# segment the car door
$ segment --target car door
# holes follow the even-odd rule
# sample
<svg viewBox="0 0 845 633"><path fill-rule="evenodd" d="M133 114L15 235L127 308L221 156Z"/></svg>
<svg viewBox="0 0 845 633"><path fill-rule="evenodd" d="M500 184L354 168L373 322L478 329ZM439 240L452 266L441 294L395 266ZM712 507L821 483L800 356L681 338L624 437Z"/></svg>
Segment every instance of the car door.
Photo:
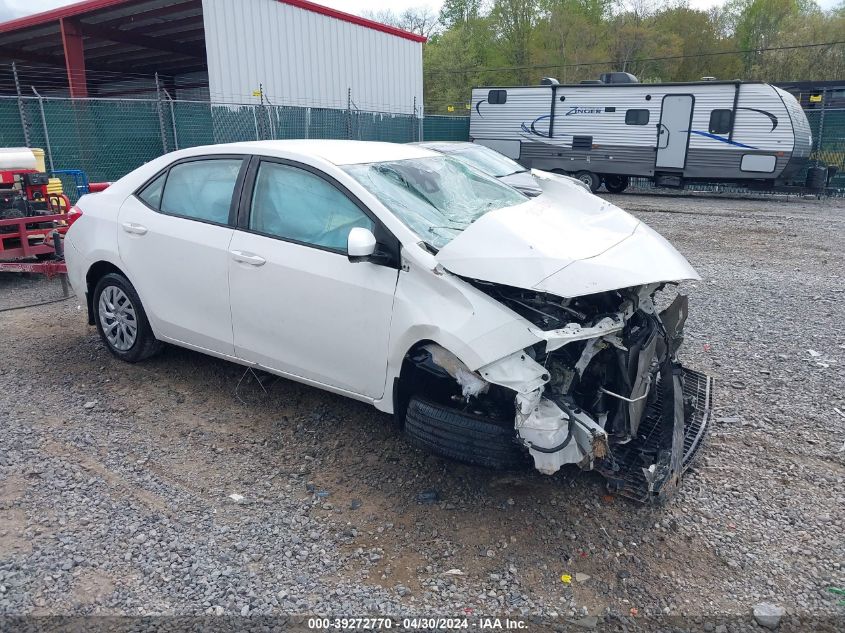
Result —
<svg viewBox="0 0 845 633"><path fill-rule="evenodd" d="M398 274L398 256L389 264L350 261L346 254L347 237L352 227L363 227L372 230L382 243L385 230L367 208L336 181L319 170L289 161L254 159L242 201L239 223L230 247L229 280L236 355L260 366L369 398L380 398L384 391L390 323Z"/></svg>
<svg viewBox="0 0 845 633"><path fill-rule="evenodd" d="M127 274L139 293L154 329L160 338L226 356L235 356L228 288L229 246L233 235L241 184L246 170L246 162L242 156L207 156L175 162L126 200L120 209L118 221L118 248Z"/></svg>

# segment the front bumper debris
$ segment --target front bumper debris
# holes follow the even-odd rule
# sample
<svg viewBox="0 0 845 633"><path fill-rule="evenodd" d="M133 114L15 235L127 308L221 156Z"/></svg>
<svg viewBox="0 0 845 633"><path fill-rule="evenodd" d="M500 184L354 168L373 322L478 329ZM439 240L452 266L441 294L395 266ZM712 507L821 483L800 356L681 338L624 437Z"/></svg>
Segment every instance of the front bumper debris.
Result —
<svg viewBox="0 0 845 633"><path fill-rule="evenodd" d="M542 342L470 372L468 366L454 372L438 353L434 361L444 366L461 388L461 398L466 404L488 401L497 393L500 418L513 415L516 441L526 448L538 471L551 476L568 463L586 470L597 470L609 480L609 487L620 494L644 502L667 499L675 491L701 445L708 426L712 401L712 380L704 374L684 368L678 356L688 311L688 297L679 293L665 309L658 312L654 298L664 285L654 284L568 300L517 289L483 288L534 324L532 331Z"/></svg>
<svg viewBox="0 0 845 633"><path fill-rule="evenodd" d="M626 444L614 447L612 453L595 463L595 469L608 479L608 488L621 495L645 503L665 500L675 492L683 474L688 470L695 456L703 444L710 421L713 393L713 381L709 376L686 368L682 370L684 413L683 443L674 443L671 451L676 452L681 464L680 472L660 474L658 466L661 462L659 442L665 429L662 416L663 402L660 396L649 407L640 425L637 437Z"/></svg>

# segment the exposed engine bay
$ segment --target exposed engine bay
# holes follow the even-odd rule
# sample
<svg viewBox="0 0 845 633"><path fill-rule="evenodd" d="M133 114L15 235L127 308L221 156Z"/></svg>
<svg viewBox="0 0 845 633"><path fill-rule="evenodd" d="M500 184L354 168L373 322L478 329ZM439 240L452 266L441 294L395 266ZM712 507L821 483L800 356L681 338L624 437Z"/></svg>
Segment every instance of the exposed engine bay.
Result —
<svg viewBox="0 0 845 633"><path fill-rule="evenodd" d="M668 284L657 283L568 299L489 282L465 280L532 323L543 342L471 373L459 360L437 345L429 346L430 360L447 371L460 387L460 396L452 396L477 413L512 420L516 441L527 448L537 470L551 476L567 463L598 471L608 479L610 488L642 502L666 497L674 491L700 445L706 429L712 394L710 378L682 367L678 359L688 308L687 296L679 294L659 312L654 299Z"/></svg>

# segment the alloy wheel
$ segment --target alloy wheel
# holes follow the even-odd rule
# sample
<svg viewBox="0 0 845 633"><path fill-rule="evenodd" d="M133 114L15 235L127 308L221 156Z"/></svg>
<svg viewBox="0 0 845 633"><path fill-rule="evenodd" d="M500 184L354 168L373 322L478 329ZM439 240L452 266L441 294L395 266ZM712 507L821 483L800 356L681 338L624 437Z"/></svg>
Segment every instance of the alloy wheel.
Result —
<svg viewBox="0 0 845 633"><path fill-rule="evenodd" d="M138 334L138 322L135 308L124 290L117 286L109 285L104 288L100 294L98 309L100 324L106 339L116 350L127 351L134 345Z"/></svg>

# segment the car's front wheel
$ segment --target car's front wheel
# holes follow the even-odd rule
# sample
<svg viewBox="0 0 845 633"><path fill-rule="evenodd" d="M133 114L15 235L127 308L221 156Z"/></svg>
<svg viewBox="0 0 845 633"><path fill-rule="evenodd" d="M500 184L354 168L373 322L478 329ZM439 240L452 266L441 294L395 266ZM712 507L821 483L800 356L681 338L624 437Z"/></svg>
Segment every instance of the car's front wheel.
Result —
<svg viewBox="0 0 845 633"><path fill-rule="evenodd" d="M465 412L424 399L412 397L407 408L404 431L411 444L445 458L499 470L518 468L526 463L525 451L515 442L513 426L497 424L483 416Z"/></svg>
<svg viewBox="0 0 845 633"><path fill-rule="evenodd" d="M138 295L131 283L122 274L110 273L101 278L95 287L93 301L95 323L101 338L111 353L122 360L133 363L146 359L158 352L164 346L155 338Z"/></svg>

